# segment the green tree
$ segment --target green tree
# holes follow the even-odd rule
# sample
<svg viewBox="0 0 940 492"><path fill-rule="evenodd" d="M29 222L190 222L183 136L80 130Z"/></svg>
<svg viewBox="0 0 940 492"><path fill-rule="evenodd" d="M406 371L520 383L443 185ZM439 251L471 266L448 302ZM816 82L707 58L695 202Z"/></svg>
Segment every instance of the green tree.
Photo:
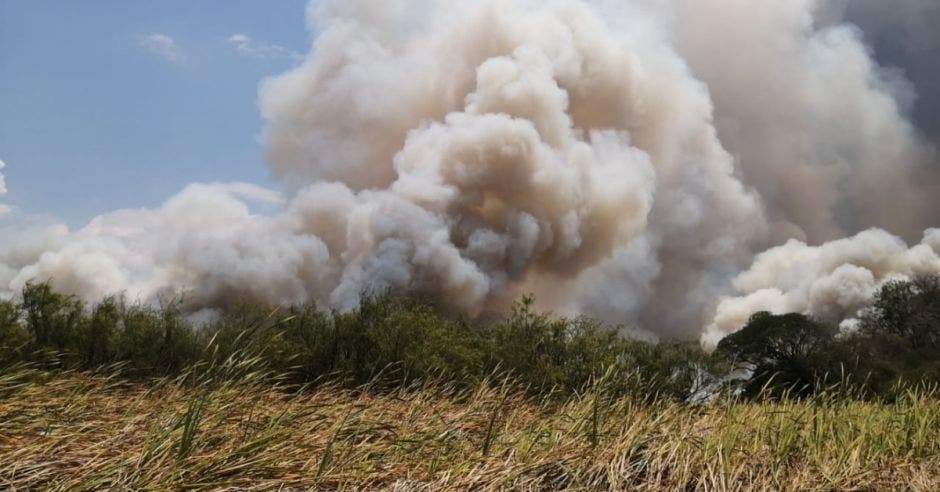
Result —
<svg viewBox="0 0 940 492"><path fill-rule="evenodd" d="M717 352L727 358L736 367L748 370L752 373L744 387L745 395L755 396L765 387L778 395L784 392L794 395L803 395L814 391L821 378L829 372L831 365L827 352L831 347L837 330L833 327L798 313L775 315L768 312L759 312L752 315L746 326L739 331L726 337L718 344Z"/></svg>
<svg viewBox="0 0 940 492"><path fill-rule="evenodd" d="M28 332L22 325L20 321L21 314L19 308L14 302L7 300L0 300L0 367L6 366L22 359L32 340Z"/></svg>
<svg viewBox="0 0 940 492"><path fill-rule="evenodd" d="M77 328L82 321L83 309L82 303L73 297L64 295L54 291L48 282L43 283L29 283L23 289L20 307L25 314L26 327L31 333L37 345L42 348L51 348L61 352L68 349L76 334Z"/></svg>
<svg viewBox="0 0 940 492"><path fill-rule="evenodd" d="M506 320L486 328L484 332L487 342L487 372L500 371L511 375L538 393L552 390L577 391L593 379L602 376L609 367L617 365L621 360L626 342L615 330L605 327L595 320L582 317L572 319L535 312L533 297L526 296L514 306L512 313Z"/></svg>
<svg viewBox="0 0 940 492"><path fill-rule="evenodd" d="M887 282L876 295L874 305L863 319L862 330L869 335L889 336L905 342L911 348L940 345L940 276L927 276L913 279Z"/></svg>
<svg viewBox="0 0 940 492"><path fill-rule="evenodd" d="M893 391L899 388L898 383L911 384L940 384L940 276L928 276L913 279L888 282L878 292L871 308L862 315L858 333L845 341L856 380L865 380L870 393L890 398Z"/></svg>
<svg viewBox="0 0 940 492"><path fill-rule="evenodd" d="M199 359L201 352L198 338L193 326L184 319L175 306L172 305L158 309L142 306L121 306L119 310L120 321L113 343L114 359L130 363L128 369L139 375L172 374L181 370Z"/></svg>
<svg viewBox="0 0 940 492"><path fill-rule="evenodd" d="M78 325L75 342L75 348L83 366L90 368L113 362L115 357L115 338L118 332L121 319L121 314L118 302L112 298L108 298L97 304L92 309L90 315L84 318L83 322Z"/></svg>

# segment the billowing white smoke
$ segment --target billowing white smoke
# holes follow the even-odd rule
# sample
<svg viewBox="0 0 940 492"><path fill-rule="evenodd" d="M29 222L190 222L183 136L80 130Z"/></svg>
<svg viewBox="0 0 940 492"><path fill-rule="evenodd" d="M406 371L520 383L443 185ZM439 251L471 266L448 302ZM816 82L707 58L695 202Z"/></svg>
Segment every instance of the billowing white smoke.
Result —
<svg viewBox="0 0 940 492"><path fill-rule="evenodd" d="M339 181L366 202L372 232L350 252L349 220L338 220L338 238L329 242L331 257L343 257L343 274L332 300L344 305L368 283L439 288L453 303L479 309L510 300L518 293L532 291L550 308L589 313L619 321L640 319L652 299L683 298L681 308L658 311L670 318L655 330L665 334L697 325L714 289L750 255L751 242L765 232L758 201L733 174L733 161L716 137L708 94L672 47L665 26L642 5L621 5L610 18L583 1L551 2L495 1L430 4L417 19L403 2L362 2L331 3L313 13L322 31L310 60L299 68L267 84L262 91L262 112L269 122L266 136L274 173L296 187L324 181ZM423 260L429 237L441 242L433 266Z"/></svg>
<svg viewBox="0 0 940 492"><path fill-rule="evenodd" d="M928 229L920 243L910 248L899 238L879 229L870 229L849 238L836 240L816 247L794 240L759 254L750 269L735 277L734 285L740 296L723 298L719 304L713 321L702 338L706 345L714 345L724 336L740 328L755 311L768 311L776 313L800 312L835 322L849 321L869 304L880 286L886 282L940 273L940 229Z"/></svg>
<svg viewBox="0 0 940 492"><path fill-rule="evenodd" d="M467 2L350 0L312 3L308 18L319 36L303 64L263 85L260 98L270 167L289 192L288 198L245 184L191 185L158 209L119 211L101 216L74 233L58 225L31 232L0 232L0 284L9 296L32 278L51 279L56 287L93 299L118 291L146 301L184 291L190 308L221 308L242 297L274 303L312 302L340 308L355 307L363 293L386 288L428 294L472 314L501 310L522 292L534 292L544 307L630 324L656 336L698 336L733 277L763 248L792 237L820 242L876 224L909 236L932 222L938 211L930 151L902 112L911 88L873 63L856 30L834 22L818 28L816 1L728 0L720 7L701 1L480 0ZM252 201L277 205L280 211L268 216L252 212ZM723 333L738 327L718 319L708 333ZM787 295L791 287L776 278L767 286ZM793 304L788 309L824 312L827 308ZM750 295L751 283L739 279L734 286ZM874 283L898 269L873 272Z"/></svg>

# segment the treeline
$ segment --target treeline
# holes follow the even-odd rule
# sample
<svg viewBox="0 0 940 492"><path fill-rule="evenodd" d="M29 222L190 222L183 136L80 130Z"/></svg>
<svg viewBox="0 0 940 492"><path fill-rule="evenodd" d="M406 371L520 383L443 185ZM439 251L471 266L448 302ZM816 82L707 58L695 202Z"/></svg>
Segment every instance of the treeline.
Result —
<svg viewBox="0 0 940 492"><path fill-rule="evenodd" d="M860 396L892 398L906 387L917 385L940 386L940 275L888 282L878 291L873 302L853 324L842 328L801 314L774 315L764 312L754 314L744 328L720 341L715 356L728 360L733 366L746 368L751 376L740 385L743 393L750 396L771 393L804 396L819 392L834 385L850 388Z"/></svg>
<svg viewBox="0 0 940 492"><path fill-rule="evenodd" d="M459 384L475 384L488 378L509 379L536 395L570 395L602 380L607 391L650 399L697 400L721 392L799 397L838 387L851 389L852 397L889 398L905 386L940 383L940 280L934 278L886 284L853 333L847 334L826 323L797 314L779 315L758 312L744 329L722 341L712 355L702 350L697 342L648 342L621 337L617 329L585 317L569 318L534 311L532 298L523 298L505 318L481 324L447 315L420 299L389 294L366 298L358 309L348 312L324 311L310 305L282 308L245 304L208 323L196 326L174 305L157 308L111 298L90 306L53 290L47 282L26 285L18 301L0 301L0 368L26 363L39 367L83 370L118 369L125 377L144 378L182 374L245 357L292 384L340 383L352 386L391 387L437 378Z"/></svg>

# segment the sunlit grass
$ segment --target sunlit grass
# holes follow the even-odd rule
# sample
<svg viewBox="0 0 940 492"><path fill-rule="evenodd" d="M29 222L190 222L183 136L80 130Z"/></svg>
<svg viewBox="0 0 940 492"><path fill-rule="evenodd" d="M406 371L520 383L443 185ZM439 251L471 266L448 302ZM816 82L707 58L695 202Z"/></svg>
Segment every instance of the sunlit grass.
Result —
<svg viewBox="0 0 940 492"><path fill-rule="evenodd" d="M481 489L648 489L769 490L896 489L936 490L940 482L940 406L933 390L910 391L891 405L841 398L836 391L805 400L746 402L722 398L704 406L607 395L604 380L575 397L538 399L502 380L489 380L472 387L455 387L443 382L416 384L395 390L345 389L327 384L308 388L288 387L247 360L230 360L219 365L192 369L179 377L132 383L118 377L70 372L45 373L21 365L0 375L0 488L75 490L111 488L396 488L404 490Z"/></svg>

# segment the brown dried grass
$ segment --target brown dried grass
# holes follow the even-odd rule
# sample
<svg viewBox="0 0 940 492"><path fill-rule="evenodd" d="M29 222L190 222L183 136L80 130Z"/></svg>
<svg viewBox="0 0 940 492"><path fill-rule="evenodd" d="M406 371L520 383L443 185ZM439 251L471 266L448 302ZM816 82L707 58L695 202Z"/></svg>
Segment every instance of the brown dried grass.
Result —
<svg viewBox="0 0 940 492"><path fill-rule="evenodd" d="M607 397L600 386L578 398L537 400L499 380L462 390L438 382L393 391L345 390L325 385L310 389L284 388L266 374L248 371L235 378L185 376L143 383L84 373L45 373L22 367L0 375L0 488L15 490L184 489L232 489L555 490L835 490L940 489L940 405L935 395L912 392L892 406L821 396L812 400L757 403L723 400L700 406Z"/></svg>

